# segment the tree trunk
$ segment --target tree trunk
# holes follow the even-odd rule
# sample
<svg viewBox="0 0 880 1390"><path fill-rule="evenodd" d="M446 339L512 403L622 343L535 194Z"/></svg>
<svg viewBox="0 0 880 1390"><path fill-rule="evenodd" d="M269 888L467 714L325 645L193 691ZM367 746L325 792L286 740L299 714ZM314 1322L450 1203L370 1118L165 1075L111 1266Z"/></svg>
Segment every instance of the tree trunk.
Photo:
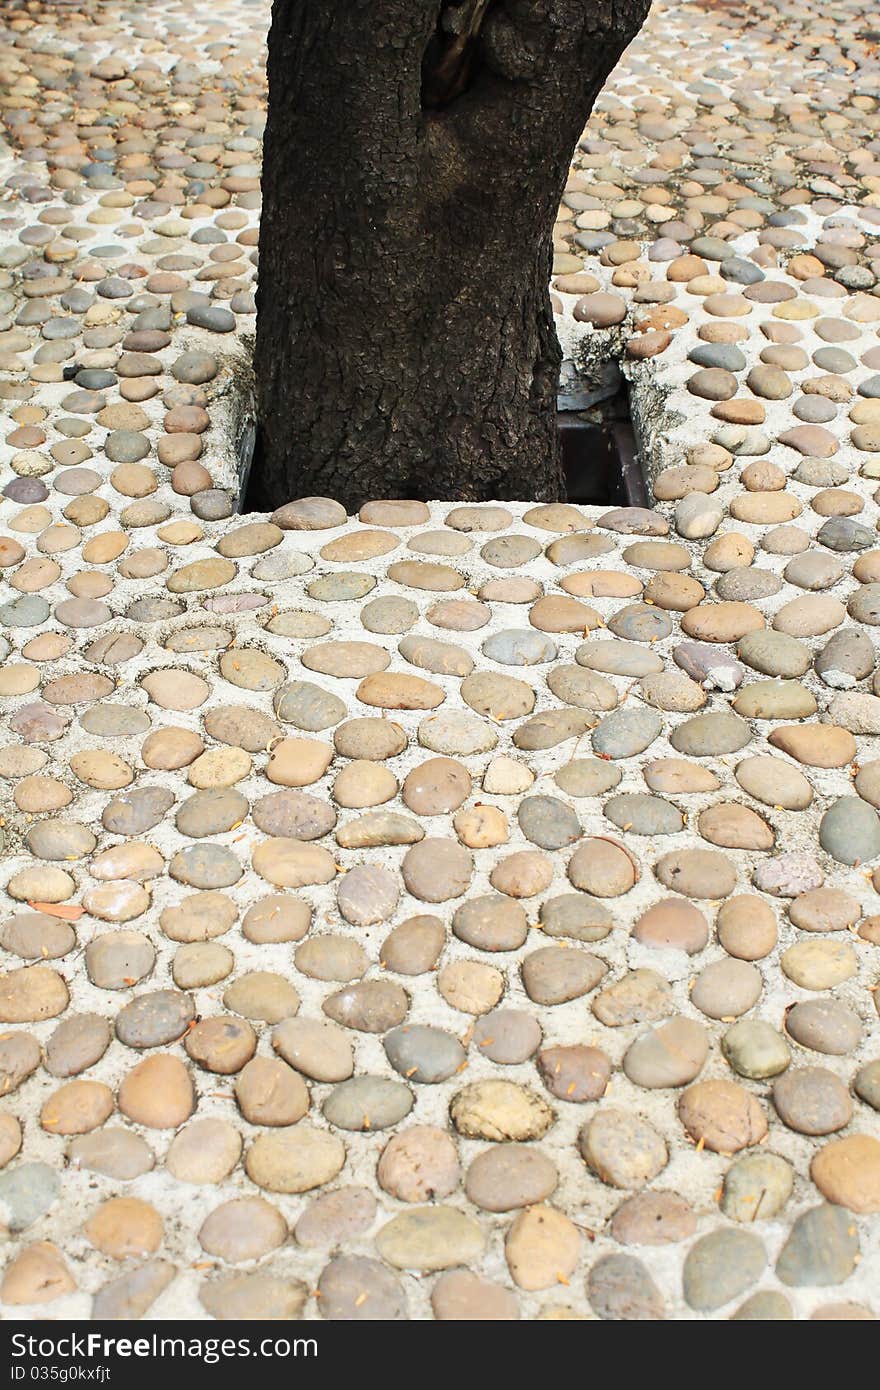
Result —
<svg viewBox="0 0 880 1390"><path fill-rule="evenodd" d="M298 495L328 494L355 510L368 497L553 500L565 495L555 417L560 355L549 298L553 224L575 144L606 76L646 15L647 0L275 0L269 42L269 107L265 140L255 369L260 441L248 502L254 508L271 509Z"/></svg>

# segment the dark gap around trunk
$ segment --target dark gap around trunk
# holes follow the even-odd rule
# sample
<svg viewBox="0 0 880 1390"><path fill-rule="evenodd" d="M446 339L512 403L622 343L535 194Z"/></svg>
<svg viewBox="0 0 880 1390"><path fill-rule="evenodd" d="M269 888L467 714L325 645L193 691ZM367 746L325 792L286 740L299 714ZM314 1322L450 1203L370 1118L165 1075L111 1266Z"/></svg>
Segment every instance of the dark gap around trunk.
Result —
<svg viewBox="0 0 880 1390"><path fill-rule="evenodd" d="M572 361L563 361L557 407L557 426L561 442L568 502L591 505L650 507L651 503L638 454L626 383L615 361L605 362L597 379L581 377ZM236 441L239 481L238 513L247 514L264 510L259 504L257 482L260 472L260 428L252 416L245 416ZM298 495L293 487L291 497Z"/></svg>
<svg viewBox="0 0 880 1390"><path fill-rule="evenodd" d="M637 449L626 382L615 361L608 361L601 368L598 377L589 379L580 375L572 361L563 361L557 404L557 425L561 440L568 501L577 504L650 507L649 496Z"/></svg>

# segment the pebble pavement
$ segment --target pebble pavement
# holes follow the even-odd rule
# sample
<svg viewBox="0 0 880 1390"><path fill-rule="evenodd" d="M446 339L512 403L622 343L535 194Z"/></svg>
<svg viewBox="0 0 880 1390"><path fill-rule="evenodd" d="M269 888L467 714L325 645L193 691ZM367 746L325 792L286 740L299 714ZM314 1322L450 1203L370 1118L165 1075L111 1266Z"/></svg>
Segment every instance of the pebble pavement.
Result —
<svg viewBox="0 0 880 1390"><path fill-rule="evenodd" d="M609 84L575 156L556 231L555 291L562 342L576 360L623 354L653 479L654 509L370 502L353 518L331 499L298 499L268 518L237 515L233 428L253 323L266 3L81 2L7 6L1 33L0 391L6 416L0 513L1 737L0 1216L5 1227L0 1303L3 1318L868 1319L880 1313L880 675L874 634L880 624L880 63L868 4L659 5Z"/></svg>

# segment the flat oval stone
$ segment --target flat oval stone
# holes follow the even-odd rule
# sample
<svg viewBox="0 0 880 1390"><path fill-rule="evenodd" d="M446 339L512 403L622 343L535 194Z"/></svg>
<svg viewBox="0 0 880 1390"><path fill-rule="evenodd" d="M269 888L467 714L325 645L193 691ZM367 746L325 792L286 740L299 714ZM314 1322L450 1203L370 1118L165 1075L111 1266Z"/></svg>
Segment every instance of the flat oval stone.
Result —
<svg viewBox="0 0 880 1390"><path fill-rule="evenodd" d="M475 1220L454 1208L441 1206L424 1206L411 1209L396 1216L381 1229L376 1239L377 1249L386 1262L397 1268L429 1271L470 1264L481 1257L484 1246L484 1237L481 1229Z"/></svg>
<svg viewBox="0 0 880 1390"><path fill-rule="evenodd" d="M832 1055L846 1055L857 1047L862 1037L862 1026L858 1015L842 1001L831 999L818 999L798 1002L788 1012L786 1018L786 1029L794 1040L810 1050Z"/></svg>
<svg viewBox="0 0 880 1390"><path fill-rule="evenodd" d="M347 713L346 705L339 697L313 683L304 681L293 681L279 687L273 699L273 707L276 715L283 722L293 724L296 728L308 732L317 732L338 725Z"/></svg>
<svg viewBox="0 0 880 1390"><path fill-rule="evenodd" d="M377 1178L382 1189L401 1201L419 1203L435 1198L447 1196L455 1190L460 1180L460 1170L456 1145L447 1131L432 1126L417 1125L406 1128L392 1137L384 1147L377 1166Z"/></svg>
<svg viewBox="0 0 880 1390"><path fill-rule="evenodd" d="M662 1245L674 1243L691 1238L696 1228L696 1218L687 1200L677 1193L646 1191L626 1199L616 1210L611 1222L610 1231L614 1239L623 1245Z"/></svg>
<svg viewBox="0 0 880 1390"><path fill-rule="evenodd" d="M552 1287L561 1282L567 1282L574 1270L580 1253L580 1234L576 1226L562 1213L551 1207L538 1205L520 1212L509 1229L505 1242L505 1253L510 1274L516 1284L527 1291Z"/></svg>
<svg viewBox="0 0 880 1390"><path fill-rule="evenodd" d="M223 1003L228 1009L247 1018L274 1024L297 1013L300 1003L299 995L293 985L281 975L265 971L251 971L238 976L223 994Z"/></svg>
<svg viewBox="0 0 880 1390"><path fill-rule="evenodd" d="M668 1153L665 1141L651 1125L633 1112L614 1107L599 1109L594 1118L579 1132L578 1145L581 1155L592 1172L610 1186L627 1190L638 1190L654 1179L667 1164Z"/></svg>
<svg viewBox="0 0 880 1390"><path fill-rule="evenodd" d="M257 1320L264 1318L275 1320L293 1319L300 1316L307 1297L306 1287L299 1281L276 1279L261 1273L245 1274L240 1273L203 1282L199 1292L201 1306L216 1320Z"/></svg>
<svg viewBox="0 0 880 1390"><path fill-rule="evenodd" d="M233 852L217 844L202 843L191 848L179 851L174 855L169 864L169 872L172 878L191 887L205 890L220 889L238 882L242 874L241 865Z"/></svg>
<svg viewBox="0 0 880 1390"><path fill-rule="evenodd" d="M534 1002L546 1005L558 1004L579 997L593 989L608 969L606 964L590 953L558 946L549 946L538 949L525 958L521 968L523 983L527 993Z"/></svg>
<svg viewBox="0 0 880 1390"><path fill-rule="evenodd" d="M293 889L316 884L325 884L333 881L336 875L335 862L329 850L315 844L283 838L273 838L263 842L253 851L252 862L255 872L266 881L280 888Z"/></svg>
<svg viewBox="0 0 880 1390"><path fill-rule="evenodd" d="M519 1310L515 1296L508 1289L463 1270L452 1270L440 1276L431 1292L431 1306L436 1320L485 1320L498 1321L519 1319Z"/></svg>
<svg viewBox="0 0 880 1390"><path fill-rule="evenodd" d="M771 1220L783 1209L792 1193L794 1176L790 1164L784 1159L772 1153L755 1152L743 1155L732 1164L725 1175L720 1205L725 1216L748 1225L757 1220Z"/></svg>
<svg viewBox="0 0 880 1390"><path fill-rule="evenodd" d="M697 1021L681 1017L675 1017L644 1034L629 1046L623 1060L623 1071L634 1084L649 1089L684 1086L693 1081L702 1069L708 1055L709 1040L705 1029Z"/></svg>
<svg viewBox="0 0 880 1390"><path fill-rule="evenodd" d="M5 1037L0 1037L0 1081L5 1095L10 1095L35 1071L41 1060L41 1051L39 1042L30 1034L18 1031L7 1033Z"/></svg>
<svg viewBox="0 0 880 1390"><path fill-rule="evenodd" d="M590 641L577 648L575 658L577 663L589 669L622 676L641 677L660 672L664 665L658 654L627 641L606 640Z"/></svg>
<svg viewBox="0 0 880 1390"><path fill-rule="evenodd" d="M476 672L463 680L460 689L462 699L477 713L498 721L516 719L531 713L535 704L535 693L531 686L515 678L491 672Z"/></svg>
<svg viewBox="0 0 880 1390"><path fill-rule="evenodd" d="M338 1136L316 1128L304 1120L296 1125L264 1132L257 1137L246 1155L245 1165L248 1175L257 1186L269 1191L291 1194L309 1191L332 1180L342 1168L345 1160L345 1148Z"/></svg>
<svg viewBox="0 0 880 1390"><path fill-rule="evenodd" d="M498 743L498 735L486 721L464 711L448 710L435 715L429 715L420 722L417 735L420 745L439 754L469 756L491 750Z"/></svg>
<svg viewBox="0 0 880 1390"><path fill-rule="evenodd" d="M203 1222L198 1234L199 1243L207 1254L216 1256L228 1263L232 1263L261 1258L284 1243L288 1234L286 1221L277 1209L260 1197L244 1197L232 1199L215 1208Z"/></svg>
<svg viewBox="0 0 880 1390"><path fill-rule="evenodd" d="M542 751L556 746L573 738L578 738L596 722L589 712L567 708L559 710L550 710L537 714L520 726L513 735L513 743L517 748L527 751Z"/></svg>
<svg viewBox="0 0 880 1390"><path fill-rule="evenodd" d="M728 1029L721 1041L722 1052L732 1068L740 1075L752 1080L763 1080L780 1074L790 1065L791 1056L785 1037L764 1020L752 1019L738 1022Z"/></svg>
<svg viewBox="0 0 880 1390"><path fill-rule="evenodd" d="M393 929L383 943L380 955L380 964L396 973L408 975L424 974L435 967L446 939L445 928L439 918L428 915L410 917Z"/></svg>
<svg viewBox="0 0 880 1390"><path fill-rule="evenodd" d="M378 1320L389 1321L404 1320L407 1316L406 1295L398 1280L385 1265L376 1260L353 1256L336 1256L323 1270L318 1285L321 1301L322 1315L330 1320Z"/></svg>
<svg viewBox="0 0 880 1390"><path fill-rule="evenodd" d="M27 960L45 960L64 957L76 946L76 935L70 924L41 912L17 913L0 926L0 942L5 950Z"/></svg>
<svg viewBox="0 0 880 1390"><path fill-rule="evenodd" d="M697 1311L712 1311L740 1296L760 1278L767 1263L766 1251L760 1239L750 1232L733 1229L719 1229L700 1237L690 1249L684 1263L683 1272L683 1293L688 1306Z"/></svg>
<svg viewBox="0 0 880 1390"><path fill-rule="evenodd" d="M415 1083L432 1084L445 1080L462 1069L465 1064L466 1053L458 1039L443 1030L421 1025L410 1025L391 1030L382 1041L389 1062L400 1075Z"/></svg>
<svg viewBox="0 0 880 1390"><path fill-rule="evenodd" d="M638 709L623 709L614 711L603 719L592 734L594 752L601 757L620 758L632 757L644 751L662 732L663 725L662 718L654 711L644 707Z"/></svg>
<svg viewBox="0 0 880 1390"><path fill-rule="evenodd" d="M134 787L113 798L105 808L101 818L104 828L113 834L129 837L138 837L145 834L161 822L174 802L174 795L169 789L159 786Z"/></svg>
<svg viewBox="0 0 880 1390"><path fill-rule="evenodd" d="M117 1014L115 1026L116 1035L125 1045L136 1048L145 1048L165 1045L178 1039L185 1033L189 1024L195 1017L195 1008L191 997L176 990L159 990L136 997Z"/></svg>
<svg viewBox="0 0 880 1390"><path fill-rule="evenodd" d="M846 796L834 802L824 814L819 826L819 841L822 846L837 862L849 865L856 865L876 858L880 851L880 819L875 809L859 797Z"/></svg>
<svg viewBox="0 0 880 1390"><path fill-rule="evenodd" d="M875 1213L880 1209L880 1143L874 1135L858 1133L850 1135L825 1145L813 1158L810 1171L813 1181L827 1200L860 1214ZM844 1107L843 1099L838 1117Z"/></svg>
<svg viewBox="0 0 880 1390"><path fill-rule="evenodd" d="M294 789L287 789L262 797L253 804L251 815L257 827L271 837L309 841L319 839L333 830L337 820L335 811L325 800Z"/></svg>
<svg viewBox="0 0 880 1390"><path fill-rule="evenodd" d="M477 949L491 952L517 950L524 944L528 933L528 922L525 911L515 902L511 902L506 896L499 894L468 899L454 914L452 924L453 931L456 937Z"/></svg>
<svg viewBox="0 0 880 1390"><path fill-rule="evenodd" d="M570 893L546 900L542 903L539 913L542 929L546 935L553 937L563 937L589 942L602 940L612 931L613 921L610 913L601 902L586 894Z"/></svg>
<svg viewBox="0 0 880 1390"><path fill-rule="evenodd" d="M655 875L664 886L687 897L721 900L730 897L737 879L735 869L727 857L715 851L693 849L673 852L662 857L655 865Z"/></svg>
<svg viewBox="0 0 880 1390"><path fill-rule="evenodd" d="M860 1243L857 1228L851 1217L843 1207L824 1203L803 1213L795 1220L777 1261L776 1272L781 1282L791 1287L811 1287L832 1285L844 1282L854 1270L859 1257Z"/></svg>
<svg viewBox="0 0 880 1390"><path fill-rule="evenodd" d="M814 941L809 940L796 943L784 952L780 961L784 974L802 989L819 990L832 989L858 973L858 958L848 942L822 940Z"/></svg>
<svg viewBox="0 0 880 1390"><path fill-rule="evenodd" d="M334 733L334 745L339 754L348 758L378 761L383 761L401 752L406 746L406 736L399 724L387 719L363 718L352 720L338 726Z"/></svg>
<svg viewBox="0 0 880 1390"><path fill-rule="evenodd" d="M388 870L378 865L363 864L352 869L341 880L337 892L337 906L345 920L357 926L365 927L387 920L392 914L399 899L399 886L397 877Z"/></svg>
<svg viewBox="0 0 880 1390"><path fill-rule="evenodd" d="M781 759L756 756L742 760L735 768L736 780L746 793L766 805L791 810L803 810L811 804L813 797L813 790L807 778L795 768Z"/></svg>
<svg viewBox="0 0 880 1390"><path fill-rule="evenodd" d="M198 791L184 801L178 809L175 820L178 831L183 835L196 839L215 835L228 831L241 824L248 815L249 807L247 798L232 788Z"/></svg>
<svg viewBox="0 0 880 1390"><path fill-rule="evenodd" d="M471 776L462 764L451 758L439 757L425 761L416 767L407 775L402 788L403 799L407 806L418 815L440 815L456 810L469 797L472 787Z"/></svg>
<svg viewBox="0 0 880 1390"><path fill-rule="evenodd" d="M501 1142L521 1142L542 1137L553 1122L554 1115L547 1103L533 1090L508 1081L488 1080L473 1083L455 1094L451 1102L450 1113L455 1128L463 1137Z"/></svg>
<svg viewBox="0 0 880 1390"><path fill-rule="evenodd" d="M542 1039L541 1026L531 1013L515 1009L495 1009L478 1020L473 1030L473 1040L481 1055L487 1056L491 1061L504 1065L514 1065L528 1060L539 1049Z"/></svg>
<svg viewBox="0 0 880 1390"><path fill-rule="evenodd" d="M833 1133L848 1124L853 1110L851 1097L846 1087L833 1072L825 1068L803 1067L787 1071L773 1086L773 1103L780 1118L787 1127L799 1133L815 1136Z"/></svg>
<svg viewBox="0 0 880 1390"><path fill-rule="evenodd" d="M222 1075L230 1075L241 1070L255 1053L257 1040L254 1030L246 1020L225 1015L218 1015L196 1022L185 1037L185 1048L188 1056L206 1071Z"/></svg>
<svg viewBox="0 0 880 1390"><path fill-rule="evenodd" d="M544 634L535 631L515 629L509 629L494 634L483 642L481 649L484 656L503 665L522 666L530 666L554 660L556 653L556 644Z"/></svg>
<svg viewBox="0 0 880 1390"><path fill-rule="evenodd" d="M100 1174L118 1181L130 1181L151 1171L155 1165L155 1155L144 1139L131 1131L111 1127L78 1136L71 1143L68 1150L68 1159L72 1167Z"/></svg>
<svg viewBox="0 0 880 1390"><path fill-rule="evenodd" d="M41 1021L58 1015L66 1009L69 999L68 989L64 980L57 972L43 965L35 965L8 972L0 977L0 1022L13 1024Z"/></svg>
<svg viewBox="0 0 880 1390"><path fill-rule="evenodd" d="M583 1103L598 1100L605 1092L611 1072L611 1062L606 1053L596 1047L574 1044L566 1046L559 1045L543 1048L537 1059L538 1071L547 1090L556 1098L571 1103Z"/></svg>
<svg viewBox="0 0 880 1390"><path fill-rule="evenodd" d="M701 952L708 940L709 930L704 914L692 904L678 899L665 899L654 904L639 916L632 930L632 937L641 945L650 949L670 949L684 951L691 955Z"/></svg>
<svg viewBox="0 0 880 1390"><path fill-rule="evenodd" d="M297 1220L294 1230L297 1243L305 1248L337 1247L368 1230L373 1222L377 1208L377 1203L373 1193L363 1187L349 1186L318 1196Z"/></svg>
<svg viewBox="0 0 880 1390"><path fill-rule="evenodd" d="M604 806L604 815L621 830L638 835L654 836L679 833L683 827L684 821L679 809L663 798L634 792L611 798Z"/></svg>
<svg viewBox="0 0 880 1390"><path fill-rule="evenodd" d="M273 1032L273 1047L287 1063L313 1080L324 1082L339 1082L351 1076L354 1068L352 1044L342 1029L329 1021L300 1018L286 1018Z"/></svg>
<svg viewBox="0 0 880 1390"><path fill-rule="evenodd" d="M684 1127L694 1140L715 1152L731 1154L760 1142L767 1133L767 1121L757 1099L733 1081L709 1080L695 1083L682 1093L678 1105L678 1113Z"/></svg>
<svg viewBox="0 0 880 1390"><path fill-rule="evenodd" d="M94 937L86 948L85 957L87 972L92 983L101 989L118 989L129 988L151 972L156 958L155 950L148 938L138 931L114 931Z"/></svg>
<svg viewBox="0 0 880 1390"><path fill-rule="evenodd" d="M592 1308L599 1318L610 1320L662 1320L665 1316L663 1299L648 1271L642 1262L628 1255L613 1253L602 1257L591 1267L587 1282L587 1292Z"/></svg>
<svg viewBox="0 0 880 1390"><path fill-rule="evenodd" d="M393 982L382 980L369 980L350 986L328 997L323 1004L323 1010L328 1017L343 1026L370 1033L384 1033L403 1022L409 1007L408 997L403 989Z"/></svg>
<svg viewBox="0 0 880 1390"><path fill-rule="evenodd" d="M322 1105L323 1114L330 1124L338 1128L353 1131L372 1131L390 1127L400 1122L411 1111L414 1101L412 1091L400 1082L383 1077L362 1075L337 1084Z"/></svg>
<svg viewBox="0 0 880 1390"><path fill-rule="evenodd" d="M616 787L620 781L622 774L620 769L598 759L574 759L565 764L554 775L554 781L558 787L569 795L577 798L598 796ZM491 790L487 785L484 777L484 790Z"/></svg>
<svg viewBox="0 0 880 1390"><path fill-rule="evenodd" d="M826 768L841 767L852 761L857 753L854 737L848 731L830 724L814 724L806 726L783 726L775 729L768 735L768 742L804 765Z"/></svg>
<svg viewBox="0 0 880 1390"><path fill-rule="evenodd" d="M617 692L612 683L599 675L579 666L556 665L548 672L547 679L548 688L562 701L583 708L602 711L614 709L618 702Z"/></svg>
<svg viewBox="0 0 880 1390"><path fill-rule="evenodd" d="M546 796L525 797L518 807L517 817L521 830L527 839L544 849L555 850L567 847L581 837L582 831L577 816L570 806L554 797Z"/></svg>
<svg viewBox="0 0 880 1390"><path fill-rule="evenodd" d="M473 871L473 861L470 853L462 846L451 840L429 837L408 849L403 861L402 874L407 890L422 901L436 903L462 896L470 883Z"/></svg>
<svg viewBox="0 0 880 1390"><path fill-rule="evenodd" d="M662 640L672 632L672 621L665 613L650 605L637 603L629 605L617 612L608 623L608 629L617 637L628 643L650 643Z"/></svg>
<svg viewBox="0 0 880 1390"><path fill-rule="evenodd" d="M748 962L729 957L705 966L698 976L691 990L691 1001L697 1009L708 1017L716 1019L735 1018L746 1012L757 1002L763 987L762 975L756 966Z"/></svg>
<svg viewBox="0 0 880 1390"><path fill-rule="evenodd" d="M574 887L600 898L622 896L632 888L637 878L637 869L634 861L626 850L615 841L601 837L594 837L585 841L573 854L568 866L568 876Z"/></svg>
<svg viewBox="0 0 880 1390"><path fill-rule="evenodd" d="M47 1164L35 1162L21 1164L0 1174L0 1197L4 1210L4 1227L11 1233L25 1230L52 1208L61 1193L61 1183L57 1172ZM9 1303L8 1290L4 1290L4 1301Z"/></svg>
<svg viewBox="0 0 880 1390"><path fill-rule="evenodd" d="M360 978L366 973L369 965L369 958L359 943L346 936L328 933L306 939L296 948L294 958L298 970L313 979L347 983Z"/></svg>
<svg viewBox="0 0 880 1390"><path fill-rule="evenodd" d="M880 1110L880 1059L864 1064L853 1077L853 1090L860 1099L876 1110Z"/></svg>

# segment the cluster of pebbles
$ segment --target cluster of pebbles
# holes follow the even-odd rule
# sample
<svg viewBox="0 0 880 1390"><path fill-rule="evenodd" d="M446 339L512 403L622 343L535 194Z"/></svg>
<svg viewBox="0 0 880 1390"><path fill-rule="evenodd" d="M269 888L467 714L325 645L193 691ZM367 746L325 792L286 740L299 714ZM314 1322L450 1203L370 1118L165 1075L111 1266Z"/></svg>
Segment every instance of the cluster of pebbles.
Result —
<svg viewBox="0 0 880 1390"><path fill-rule="evenodd" d="M238 516L227 424L240 341L253 331L266 6L263 2L17 5L4 19L1 114L9 146L0 201L0 393L7 411L0 513L3 817L0 826L0 1218L6 1229L0 1289L2 1316L396 1319L872 1318L880 1282L880 679L874 633L880 622L880 258L880 106L865 4L658 8L611 81L575 157L559 220L554 284L562 334L582 351L628 354L634 394L666 399L652 509L370 501L354 517L329 498L295 499L268 518Z"/></svg>

